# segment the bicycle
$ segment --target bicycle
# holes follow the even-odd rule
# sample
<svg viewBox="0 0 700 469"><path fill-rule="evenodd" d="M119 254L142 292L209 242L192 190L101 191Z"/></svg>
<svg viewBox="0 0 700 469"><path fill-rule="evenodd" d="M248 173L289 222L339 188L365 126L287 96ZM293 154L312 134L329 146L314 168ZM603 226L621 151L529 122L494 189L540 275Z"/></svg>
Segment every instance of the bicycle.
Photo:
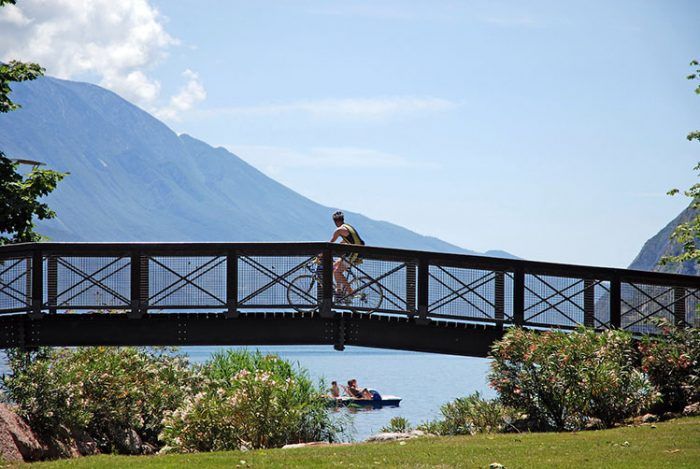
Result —
<svg viewBox="0 0 700 469"><path fill-rule="evenodd" d="M348 282L353 290L353 294L336 294L334 284L334 304L346 307L354 312L362 312L370 314L376 311L384 301L384 289L381 284L364 275L357 275L354 271L354 266L346 271ZM290 306L299 312L304 313L317 311L317 306L309 303L316 303L317 299L314 288L322 286L322 268L319 258L315 258L306 263L305 268L308 273L297 276L289 284L287 288L287 300Z"/></svg>

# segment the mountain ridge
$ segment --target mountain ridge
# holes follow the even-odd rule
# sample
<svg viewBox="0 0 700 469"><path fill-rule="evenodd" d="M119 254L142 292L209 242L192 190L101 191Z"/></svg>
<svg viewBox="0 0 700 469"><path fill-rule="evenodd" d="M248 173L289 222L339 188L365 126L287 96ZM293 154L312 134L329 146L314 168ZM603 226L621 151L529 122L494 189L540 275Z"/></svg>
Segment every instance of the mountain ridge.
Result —
<svg viewBox="0 0 700 469"><path fill-rule="evenodd" d="M318 204L267 176L228 150L210 145L186 134L178 135L156 118L110 91L93 84L44 77L35 81L13 85L12 99L23 106L17 111L0 116L0 147L8 156L43 161L51 168L71 173L46 200L57 213L57 219L37 222L38 231L57 241L282 241L327 240L333 228L329 215L336 209ZM374 220L359 214L346 211L348 220L357 225L368 244L436 251L480 254L433 237L421 235L389 222ZM515 257L503 251L492 250L486 253L502 257Z"/></svg>

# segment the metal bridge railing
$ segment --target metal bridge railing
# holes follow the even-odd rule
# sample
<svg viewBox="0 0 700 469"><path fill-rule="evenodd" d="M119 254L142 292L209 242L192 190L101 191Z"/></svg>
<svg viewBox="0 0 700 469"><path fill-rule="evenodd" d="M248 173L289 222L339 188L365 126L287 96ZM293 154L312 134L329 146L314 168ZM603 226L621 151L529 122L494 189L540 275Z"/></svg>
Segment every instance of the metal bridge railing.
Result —
<svg viewBox="0 0 700 469"><path fill-rule="evenodd" d="M679 324L699 327L697 306L700 301L700 277L440 253L322 243L33 243L0 247L0 314L39 317L48 314L92 312L127 315L134 318L162 312L185 311L189 313L223 311L231 318L242 312L286 311L304 315L330 317L340 312L409 317L424 323L434 320L497 325L521 325L542 328L572 328L582 325L598 329L621 328L637 333L655 333L654 319L663 317ZM341 291L333 277L333 263L341 258L349 266L345 274L351 290Z"/></svg>

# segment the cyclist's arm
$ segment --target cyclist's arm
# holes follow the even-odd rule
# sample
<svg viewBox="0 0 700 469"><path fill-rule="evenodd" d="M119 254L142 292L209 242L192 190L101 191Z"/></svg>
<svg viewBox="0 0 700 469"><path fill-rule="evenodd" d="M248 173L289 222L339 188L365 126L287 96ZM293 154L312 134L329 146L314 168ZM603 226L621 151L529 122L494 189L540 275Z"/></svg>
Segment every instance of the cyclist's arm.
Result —
<svg viewBox="0 0 700 469"><path fill-rule="evenodd" d="M343 235L347 235L349 231L345 228L339 228L337 229L336 229L331 238L330 243L334 243L337 239Z"/></svg>

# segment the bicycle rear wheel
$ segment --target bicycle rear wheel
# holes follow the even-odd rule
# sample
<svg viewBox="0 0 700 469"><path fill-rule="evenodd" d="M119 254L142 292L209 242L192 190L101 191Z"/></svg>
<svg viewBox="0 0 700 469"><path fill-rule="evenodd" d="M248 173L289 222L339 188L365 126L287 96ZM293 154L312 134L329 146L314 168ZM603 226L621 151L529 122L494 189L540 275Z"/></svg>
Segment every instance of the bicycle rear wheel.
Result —
<svg viewBox="0 0 700 469"><path fill-rule="evenodd" d="M314 275L300 275L292 280L287 289L287 300L290 306L297 311L303 313L315 312L318 308L317 303L317 281Z"/></svg>
<svg viewBox="0 0 700 469"><path fill-rule="evenodd" d="M354 293L348 297L350 301L348 306L352 311L366 313L370 314L376 311L381 305L384 299L384 290L382 286L371 278L366 276L353 278L350 282L351 287Z"/></svg>

